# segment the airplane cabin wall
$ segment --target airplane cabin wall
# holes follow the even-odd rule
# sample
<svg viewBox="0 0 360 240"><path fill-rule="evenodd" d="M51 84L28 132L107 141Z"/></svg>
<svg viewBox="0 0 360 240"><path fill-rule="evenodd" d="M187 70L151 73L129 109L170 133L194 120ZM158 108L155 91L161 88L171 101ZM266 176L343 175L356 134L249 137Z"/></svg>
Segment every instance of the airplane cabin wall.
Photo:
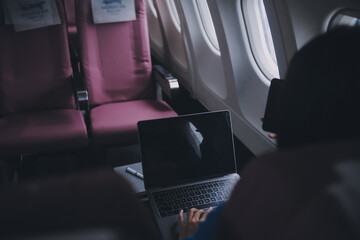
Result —
<svg viewBox="0 0 360 240"><path fill-rule="evenodd" d="M352 9L360 12L360 0L304 0L300 1L296 0L287 0L292 24L294 30L296 41L297 48L299 49L305 44L317 35L322 32L326 32L331 17L337 12L342 9Z"/></svg>
<svg viewBox="0 0 360 240"><path fill-rule="evenodd" d="M216 99L221 102L227 98L228 92L228 88L224 73L220 51L213 46L212 45L202 24L196 1L177 1L181 15L181 21L183 32L182 32L187 52L189 65L189 70L192 75L193 81L193 95L207 107L209 104L203 101L205 95L209 94L211 95L209 99L213 101Z"/></svg>
<svg viewBox="0 0 360 240"><path fill-rule="evenodd" d="M164 46L164 39L163 39L157 14L154 4L152 1L147 1L146 4L147 18L149 30L149 36L152 54L155 55L160 55L160 53Z"/></svg>
<svg viewBox="0 0 360 240"><path fill-rule="evenodd" d="M248 30L249 24L245 19L247 12L245 5L247 0L174 0L179 12L181 31L176 31L169 12L167 0L154 0L155 7L158 12L161 32L164 43L163 48L152 43L152 49L155 57L172 70L177 69L181 73L173 72L179 76L180 83L188 89L194 98L200 101L209 110L229 109L231 113L235 136L243 143L256 155L276 150L276 144L274 140L269 138L267 133L260 128L262 124L260 120L264 113L270 80L260 68L254 56ZM325 31L330 19L337 11L347 8L360 10L360 0L278 0L263 0L266 10L273 39L280 77L285 77L287 67L293 55L305 44L315 36ZM208 5L214 25L219 46L219 50L215 50L210 44L199 13L197 1L206 1ZM150 39L154 39L155 31L150 33ZM154 27L149 25L150 31ZM175 64L176 68L170 68Z"/></svg>
<svg viewBox="0 0 360 240"><path fill-rule="evenodd" d="M192 83L189 75L187 58L181 32L181 26L177 26L173 18L175 17L171 13L169 0L147 0L147 7L148 23L152 55L165 67L177 77L178 77L184 87L191 93L192 91Z"/></svg>
<svg viewBox="0 0 360 240"><path fill-rule="evenodd" d="M231 110L234 129L234 134L256 155L276 149L274 140L270 139L267 135L261 128L262 123L260 119L263 115L265 107L268 89L270 81L262 73L253 57L250 45L242 11L242 3L238 0L230 0L226 1L216 0L207 0L212 14L216 30L221 51L226 81L229 86L228 91L228 97L223 102L223 106Z"/></svg>

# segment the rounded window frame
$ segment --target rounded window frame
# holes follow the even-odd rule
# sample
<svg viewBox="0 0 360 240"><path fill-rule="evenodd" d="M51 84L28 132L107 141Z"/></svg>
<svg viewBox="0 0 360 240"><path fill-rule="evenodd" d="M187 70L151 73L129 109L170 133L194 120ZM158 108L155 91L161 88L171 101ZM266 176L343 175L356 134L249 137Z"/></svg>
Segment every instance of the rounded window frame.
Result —
<svg viewBox="0 0 360 240"><path fill-rule="evenodd" d="M147 4L148 3L152 13L155 18L158 18L157 12L155 7L154 4L153 0L147 0Z"/></svg>
<svg viewBox="0 0 360 240"><path fill-rule="evenodd" d="M168 7L170 16L175 26L179 33L180 31L181 33L181 24L180 19L179 12L175 3L174 0L166 0L167 6Z"/></svg>
<svg viewBox="0 0 360 240"><path fill-rule="evenodd" d="M240 2L246 30L252 55L258 67L265 78L269 80L280 77L276 54L272 36L265 8L262 9L265 14L265 18L262 17L261 10L259 6L260 1L264 4L262 0L244 0L240 1ZM268 26L267 35L264 31L264 24ZM267 20L267 23L263 23L264 19Z"/></svg>
<svg viewBox="0 0 360 240"><path fill-rule="evenodd" d="M214 24L208 4L206 0L195 0L194 4L198 17L204 37L211 50L216 54L220 56L221 55L220 48ZM205 18L210 18L208 19Z"/></svg>

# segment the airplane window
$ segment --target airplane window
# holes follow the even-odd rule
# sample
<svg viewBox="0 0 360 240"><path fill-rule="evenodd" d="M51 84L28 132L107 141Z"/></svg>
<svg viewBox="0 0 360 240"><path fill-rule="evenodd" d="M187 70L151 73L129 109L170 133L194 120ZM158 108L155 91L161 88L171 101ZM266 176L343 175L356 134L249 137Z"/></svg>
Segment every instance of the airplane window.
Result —
<svg viewBox="0 0 360 240"><path fill-rule="evenodd" d="M206 34L208 39L217 52L219 52L219 45L214 26L212 18L210 12L209 7L206 0L198 0L196 1L199 14Z"/></svg>
<svg viewBox="0 0 360 240"><path fill-rule="evenodd" d="M343 10L345 11L341 11L334 15L334 16L330 21L329 25L329 29L331 29L335 27L342 26L356 27L360 27L360 13L355 12L351 11Z"/></svg>
<svg viewBox="0 0 360 240"><path fill-rule="evenodd" d="M266 77L270 80L274 78L279 78L279 71L272 37L268 20L266 11L264 5L263 0L243 0L243 10L246 26L248 33L250 42L250 46L255 59L260 69Z"/></svg>
<svg viewBox="0 0 360 240"><path fill-rule="evenodd" d="M180 20L178 10L176 5L174 1L175 0L167 0L166 3L167 1L168 8L172 19L178 31L180 32L181 30Z"/></svg>
<svg viewBox="0 0 360 240"><path fill-rule="evenodd" d="M156 18L157 18L157 12L154 6L153 0L148 0L149 8L150 6L151 11Z"/></svg>

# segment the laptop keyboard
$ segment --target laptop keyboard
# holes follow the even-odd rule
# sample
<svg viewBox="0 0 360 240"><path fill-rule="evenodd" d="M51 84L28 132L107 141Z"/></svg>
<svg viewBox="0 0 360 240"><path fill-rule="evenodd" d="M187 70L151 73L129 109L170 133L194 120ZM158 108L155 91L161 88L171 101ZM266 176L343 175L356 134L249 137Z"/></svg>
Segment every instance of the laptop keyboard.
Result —
<svg viewBox="0 0 360 240"><path fill-rule="evenodd" d="M227 179L225 180L221 180L188 186L153 193L153 196L161 216L163 217L178 214L182 208L185 212L192 208L203 209L211 207L215 207L222 203L228 199L234 186L238 180L234 179Z"/></svg>

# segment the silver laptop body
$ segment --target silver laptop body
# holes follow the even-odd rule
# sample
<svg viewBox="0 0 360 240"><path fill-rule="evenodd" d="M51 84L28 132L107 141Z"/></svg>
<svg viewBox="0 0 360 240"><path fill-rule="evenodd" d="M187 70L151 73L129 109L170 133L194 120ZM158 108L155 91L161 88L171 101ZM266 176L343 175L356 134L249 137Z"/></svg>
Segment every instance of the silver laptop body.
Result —
<svg viewBox="0 0 360 240"><path fill-rule="evenodd" d="M236 171L236 162L234 152L233 136L229 111L217 111L160 119L140 121L138 127L145 187L149 201L162 236L164 240L178 239L178 213L180 209L187 210L193 207L200 209L218 206L226 201L230 195L233 187L240 178Z"/></svg>

